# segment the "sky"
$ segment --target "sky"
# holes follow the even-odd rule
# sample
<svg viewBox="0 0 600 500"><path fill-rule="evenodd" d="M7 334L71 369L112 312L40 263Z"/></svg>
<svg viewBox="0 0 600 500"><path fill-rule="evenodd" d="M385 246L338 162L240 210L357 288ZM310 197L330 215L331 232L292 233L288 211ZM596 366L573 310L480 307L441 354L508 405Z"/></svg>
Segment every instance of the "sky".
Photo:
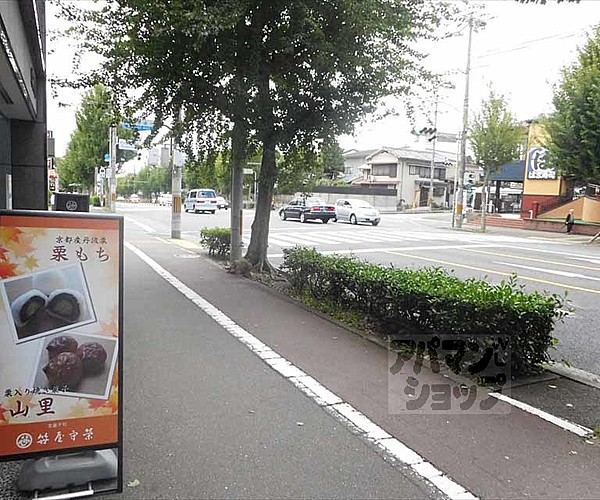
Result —
<svg viewBox="0 0 600 500"><path fill-rule="evenodd" d="M470 117L477 112L483 99L488 96L491 89L505 96L509 109L518 120L531 119L552 111L552 86L559 81L561 69L576 60L577 48L585 44L586 36L594 25L600 24L600 0L581 0L579 4L549 0L546 5L522 4L512 0L489 0L482 2L470 2L483 5L482 14L487 20L486 28L473 34L469 99ZM439 92L437 128L440 132L457 133L461 130L465 83L464 73L467 57L467 38L466 34L431 45L425 63L429 69L442 73L451 73L448 77L456 87ZM419 144L410 132L412 125L405 116L393 116L375 122L371 121L357 127L353 136L340 136L339 141L343 149L374 149L386 146L423 148L427 143L423 139ZM53 131L56 142L57 157L64 154L71 134L75 127L75 112L81 97L80 92L61 90L57 99L48 89L48 129ZM56 49L48 55L47 66L49 75L67 76L71 71L71 49L67 44L55 45L49 40L49 49ZM433 121L433 96L430 97L428 115L416 117L416 128L429 125L428 120ZM53 7L49 6L47 13L48 30L60 26L60 22L55 19ZM457 150L450 144L439 144L438 148L450 153ZM69 106L59 106L60 102Z"/></svg>

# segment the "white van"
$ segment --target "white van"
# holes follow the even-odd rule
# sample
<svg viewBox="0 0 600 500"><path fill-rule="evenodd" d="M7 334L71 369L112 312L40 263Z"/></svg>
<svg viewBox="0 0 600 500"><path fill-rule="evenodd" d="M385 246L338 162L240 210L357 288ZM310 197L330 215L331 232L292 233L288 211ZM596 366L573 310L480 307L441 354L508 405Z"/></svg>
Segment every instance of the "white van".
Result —
<svg viewBox="0 0 600 500"><path fill-rule="evenodd" d="M218 206L216 192L212 189L199 188L188 191L184 203L184 208L185 212L192 211L195 213L204 212L211 212L213 215L216 211Z"/></svg>

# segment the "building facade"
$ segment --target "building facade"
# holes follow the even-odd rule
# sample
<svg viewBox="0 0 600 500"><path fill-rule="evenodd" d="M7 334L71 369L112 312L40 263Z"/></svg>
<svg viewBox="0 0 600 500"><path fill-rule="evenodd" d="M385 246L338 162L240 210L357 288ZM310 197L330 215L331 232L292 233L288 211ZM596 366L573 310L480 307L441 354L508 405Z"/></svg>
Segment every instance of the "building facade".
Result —
<svg viewBox="0 0 600 500"><path fill-rule="evenodd" d="M48 203L46 126L45 15L45 0L0 0L0 208L29 209L47 209Z"/></svg>
<svg viewBox="0 0 600 500"><path fill-rule="evenodd" d="M357 168L362 175L351 184L358 186L386 187L397 191L397 206L404 208L414 208L422 206L427 206L431 181L432 151L419 151L408 148L385 148L369 152ZM448 206L452 192L452 184L454 168L446 155L436 153L434 161L433 200L436 205L442 207Z"/></svg>

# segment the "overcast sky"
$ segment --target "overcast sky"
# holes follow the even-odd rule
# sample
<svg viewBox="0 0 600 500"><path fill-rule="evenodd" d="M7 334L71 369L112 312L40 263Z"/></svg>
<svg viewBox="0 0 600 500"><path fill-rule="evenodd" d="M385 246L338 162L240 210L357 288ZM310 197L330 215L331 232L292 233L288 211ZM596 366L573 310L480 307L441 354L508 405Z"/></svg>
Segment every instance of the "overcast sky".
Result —
<svg viewBox="0 0 600 500"><path fill-rule="evenodd" d="M578 4L549 0L546 5L521 4L511 0L488 0L483 3L485 16L490 18L485 29L473 35L470 95L470 110L475 113L491 88L505 96L513 113L520 120L532 118L551 111L552 85L559 80L561 68L575 61L577 47L584 44L591 27L600 23L600 0L583 0ZM457 71L452 78L455 88L440 95L438 131L456 133L461 129L464 92L464 72L467 54L467 36L462 36L433 45L427 63L430 68L440 72ZM352 148L365 149L386 146L416 146L408 120L403 117L391 117L359 127L353 137L340 137L340 145L346 149ZM54 132L58 156L63 155L75 124L74 114L81 97L78 92L61 90L58 100L48 92L48 129ZM58 49L47 56L48 73L66 77L71 71L71 52L67 44L53 47L49 39L49 48ZM57 26L53 9L49 4L47 15L48 30ZM59 107L59 101L69 103L68 107ZM427 118L419 118L423 123ZM446 145L447 151L453 147Z"/></svg>

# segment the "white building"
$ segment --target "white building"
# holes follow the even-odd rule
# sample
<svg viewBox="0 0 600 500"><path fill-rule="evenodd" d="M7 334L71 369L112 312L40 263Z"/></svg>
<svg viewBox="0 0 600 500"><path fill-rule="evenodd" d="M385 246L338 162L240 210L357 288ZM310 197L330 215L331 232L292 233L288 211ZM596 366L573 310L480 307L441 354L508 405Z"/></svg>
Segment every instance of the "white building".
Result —
<svg viewBox="0 0 600 500"><path fill-rule="evenodd" d="M383 148L378 150L358 151L353 151L343 154L348 162L345 166L345 177L349 178L353 176L358 178L352 181L352 185L361 186L383 187L396 190L397 206L408 208L427 206L431 181L431 171L432 151L420 151L407 148ZM451 195L453 191L454 165L449 157L444 154L436 153L434 161L433 200L436 205L446 207L451 203Z"/></svg>

